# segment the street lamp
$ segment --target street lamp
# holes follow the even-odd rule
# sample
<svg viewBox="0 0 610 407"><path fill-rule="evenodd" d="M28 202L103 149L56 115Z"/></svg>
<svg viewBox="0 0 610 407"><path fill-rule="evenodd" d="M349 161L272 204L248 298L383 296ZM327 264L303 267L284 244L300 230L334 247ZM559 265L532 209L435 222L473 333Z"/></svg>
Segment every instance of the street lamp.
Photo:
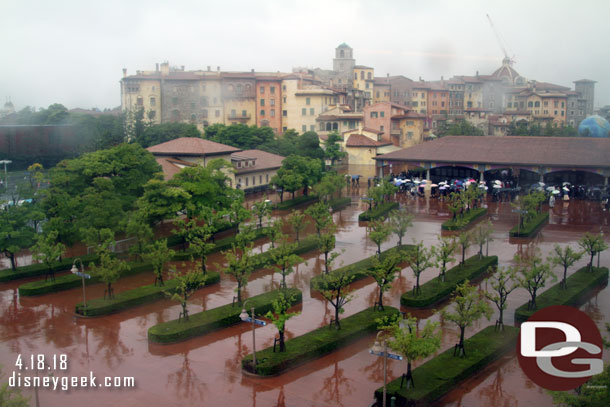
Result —
<svg viewBox="0 0 610 407"><path fill-rule="evenodd" d="M7 169L7 164L11 164L13 162L10 160L0 160L0 164L4 164L5 180L5 186L7 189L8 192L8 186Z"/></svg>
<svg viewBox="0 0 610 407"><path fill-rule="evenodd" d="M84 273L83 264L82 260L80 258L76 258L73 262L73 265L71 269L71 273L79 276L82 278L83 298L83 315L85 314L84 310L86 307L85 281L85 277L86 278L88 279L92 277L88 274ZM77 260L80 264L80 273L78 267L77 269L76 264Z"/></svg>
<svg viewBox="0 0 610 407"><path fill-rule="evenodd" d="M387 375L387 361L388 357L394 359L398 360L402 360L402 356L390 353L388 353L387 348L387 341L385 336L383 336L380 342L380 336L385 334L384 330L377 333L376 339L373 345L369 351L370 354L378 356L382 356L384 359L384 378L383 391L382 406L385 407L387 395L386 397Z"/></svg>
<svg viewBox="0 0 610 407"><path fill-rule="evenodd" d="M255 308L253 305L251 308L251 318L248 314L246 310L246 305L250 300L246 300L243 305L242 311L239 316L242 321L247 322L252 322L253 349L253 372L255 372L257 362L256 359L255 335L255 324L265 326L267 322L260 320L255 320Z"/></svg>

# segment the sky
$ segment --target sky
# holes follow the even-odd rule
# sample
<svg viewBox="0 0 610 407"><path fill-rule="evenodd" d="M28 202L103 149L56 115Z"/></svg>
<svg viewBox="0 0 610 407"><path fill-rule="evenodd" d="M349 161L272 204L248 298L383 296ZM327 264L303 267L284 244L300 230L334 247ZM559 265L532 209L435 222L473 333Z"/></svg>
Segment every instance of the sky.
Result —
<svg viewBox="0 0 610 407"><path fill-rule="evenodd" d="M310 0L306 1L282 0L173 0L108 0L95 2L79 0L0 0L0 56L0 106L9 98L18 110L26 106L45 107L59 102L70 108L112 108L120 105L120 81L124 67L130 75L137 70L155 70L155 63L167 61L173 66L185 66L186 70L206 69L208 65L228 71L248 70L289 72L295 67L331 69L335 48L344 41L353 48L356 64L375 67L375 76L403 75L412 79L437 80L457 75L490 74L500 66L504 54L487 20L488 13L515 61L514 69L527 78L573 87L573 81L586 78L596 81L595 106L610 105L610 53L607 43L610 33L610 1L606 0L471 0Z"/></svg>

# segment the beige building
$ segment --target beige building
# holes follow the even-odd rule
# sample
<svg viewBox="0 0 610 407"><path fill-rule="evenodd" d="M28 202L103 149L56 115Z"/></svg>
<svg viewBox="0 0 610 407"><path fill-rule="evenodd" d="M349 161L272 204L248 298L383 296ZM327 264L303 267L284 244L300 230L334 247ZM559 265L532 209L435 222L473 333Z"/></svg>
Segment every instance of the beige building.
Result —
<svg viewBox="0 0 610 407"><path fill-rule="evenodd" d="M393 145L391 142L382 140L380 132L370 129L357 129L348 131L343 134L343 139L342 148L347 154L347 158L349 165L375 165L373 158L378 155L400 150L400 148Z"/></svg>
<svg viewBox="0 0 610 407"><path fill-rule="evenodd" d="M411 106L417 113L426 115L428 111L428 107L427 105L429 85L421 82L416 82L413 86L411 94Z"/></svg>
<svg viewBox="0 0 610 407"><path fill-rule="evenodd" d="M374 70L373 68L361 65L356 65L353 70L354 74L353 87L356 89L364 91L366 99L372 99L374 87Z"/></svg>
<svg viewBox="0 0 610 407"><path fill-rule="evenodd" d="M325 140L329 132L335 131L341 134L349 130L353 130L362 127L363 117L363 112L353 112L349 106L345 105L338 105L340 106L330 108L329 110L319 115L316 119L318 126L317 132L321 139Z"/></svg>

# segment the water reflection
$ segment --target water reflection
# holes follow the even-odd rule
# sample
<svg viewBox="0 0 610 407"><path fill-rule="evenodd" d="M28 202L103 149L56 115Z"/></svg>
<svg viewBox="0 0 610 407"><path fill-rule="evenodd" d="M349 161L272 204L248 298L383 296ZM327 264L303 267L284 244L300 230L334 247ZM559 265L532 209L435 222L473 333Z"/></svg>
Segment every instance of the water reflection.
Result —
<svg viewBox="0 0 610 407"><path fill-rule="evenodd" d="M171 388L174 392L177 398L187 400L203 400L208 388L207 384L200 379L195 371L191 366L188 356L189 352L184 352L181 367L167 376L167 381L166 388Z"/></svg>
<svg viewBox="0 0 610 407"><path fill-rule="evenodd" d="M323 385L320 392L314 393L314 399L318 401L320 396L324 396L324 401L328 402L336 406L344 406L343 395L349 395L353 390L353 386L345 375L345 372L343 368L339 368L339 363L335 362L333 365L332 375L323 379Z"/></svg>

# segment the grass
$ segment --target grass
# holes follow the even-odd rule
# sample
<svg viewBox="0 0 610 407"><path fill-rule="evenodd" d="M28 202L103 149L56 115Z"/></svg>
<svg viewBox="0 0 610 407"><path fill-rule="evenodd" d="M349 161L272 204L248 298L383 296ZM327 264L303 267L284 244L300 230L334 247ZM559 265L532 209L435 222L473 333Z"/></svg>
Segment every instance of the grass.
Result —
<svg viewBox="0 0 610 407"><path fill-rule="evenodd" d="M384 202L358 215L358 221L369 221L374 220L380 218L385 218L390 211L399 207L399 202Z"/></svg>
<svg viewBox="0 0 610 407"><path fill-rule="evenodd" d="M47 273L47 266L43 262L19 267L18 266L16 272L9 268L10 269L0 270L0 282L6 282L30 277L43 276ZM56 272L68 271L72 267L73 261L78 257L73 257L71 258L64 258L61 262L57 262L52 268ZM98 256L94 255L85 255L79 257L84 262L82 263L87 264L98 259Z"/></svg>
<svg viewBox="0 0 610 407"><path fill-rule="evenodd" d="M592 272L588 272L588 266L585 266L574 273L567 278L567 289L563 289L560 281L536 297L537 310L528 310L528 303L524 304L515 310L515 321L520 322L524 322L539 309L553 305L568 305L577 306L582 304L586 299L589 292L597 286L608 282L609 269L605 267L598 268L594 266Z"/></svg>
<svg viewBox="0 0 610 407"><path fill-rule="evenodd" d="M172 343L203 335L232 325L241 322L240 315L242 308L240 305L226 304L226 305L191 315L188 321L181 322L174 320L155 325L148 329L148 338L150 342L161 343ZM276 290L252 297L248 298L248 306L254 306L256 314L261 315L272 309L272 302L279 297L280 292L285 292L288 299L295 295L294 305L302 302L302 295L301 291L295 288L290 288L286 290Z"/></svg>
<svg viewBox="0 0 610 407"><path fill-rule="evenodd" d="M439 276L421 285L419 294L416 296L412 290L401 295L401 305L408 307L414 307L419 308L431 306L450 297L458 284L462 284L466 280L471 280L479 276L487 271L489 267L496 267L498 263L498 256L490 256L479 258L478 254L465 260L465 264L456 266L447 271L445 277L445 281L441 281Z"/></svg>
<svg viewBox="0 0 610 407"><path fill-rule="evenodd" d="M329 274L340 272L346 270L351 274L355 276L353 282L357 281L369 276L369 271L373 264L373 258L377 256L375 253L374 255L354 263L341 267L330 272ZM382 252L381 257L382 259L390 253L399 250L410 250L414 247L411 245L403 245L399 246L396 246ZM317 284L321 281L322 275L314 276L310 281L310 287L312 290L316 290Z"/></svg>
<svg viewBox="0 0 610 407"><path fill-rule="evenodd" d="M85 310L82 303L75 304L75 312L78 314L91 317L105 315L122 311L143 304L153 302L160 299L166 298L166 293L170 294L175 292L178 286L178 279L172 279L165 282L165 286L156 286L152 284L121 292L115 295L112 299L97 298L88 301ZM220 274L216 272L208 272L205 286L220 282Z"/></svg>
<svg viewBox="0 0 610 407"><path fill-rule="evenodd" d="M451 231L460 230L468 227L472 223L481 217L487 214L487 208L477 208L469 211L465 214L460 216L460 214L454 221L453 219L445 221L441 226L442 229Z"/></svg>
<svg viewBox="0 0 610 407"><path fill-rule="evenodd" d="M257 361L256 369L253 369L252 354L248 355L242 359L242 368L247 371L262 376L276 375L297 366L328 354L378 329L375 319L399 313L397 309L387 306L384 311L377 311L371 307L354 315L340 320L341 326L340 330L327 326L322 327L303 335L286 341L286 352L273 352L273 346L257 352L256 351Z"/></svg>
<svg viewBox="0 0 610 407"><path fill-rule="evenodd" d="M285 200L282 202L276 203L273 207L273 209L283 210L313 202L318 200L318 197L314 195L303 195L290 200Z"/></svg>
<svg viewBox="0 0 610 407"><path fill-rule="evenodd" d="M444 395L452 389L458 386L460 382L480 372L482 368L514 348L519 332L518 328L506 326L503 332L495 331L494 326L488 326L465 341L466 358L453 356L453 348L449 349L413 370L412 374L415 386L408 389L404 386L400 388L400 377L387 385L387 393L388 407L391 397L396 397L396 406L427 406ZM383 387L374 392L379 405L381 405Z"/></svg>
<svg viewBox="0 0 610 407"><path fill-rule="evenodd" d="M543 212L536 215L530 222L526 223L523 227L519 227L519 225L514 226L510 231L509 234L512 237L530 237L536 234L543 224L548 221L549 217L549 212Z"/></svg>

